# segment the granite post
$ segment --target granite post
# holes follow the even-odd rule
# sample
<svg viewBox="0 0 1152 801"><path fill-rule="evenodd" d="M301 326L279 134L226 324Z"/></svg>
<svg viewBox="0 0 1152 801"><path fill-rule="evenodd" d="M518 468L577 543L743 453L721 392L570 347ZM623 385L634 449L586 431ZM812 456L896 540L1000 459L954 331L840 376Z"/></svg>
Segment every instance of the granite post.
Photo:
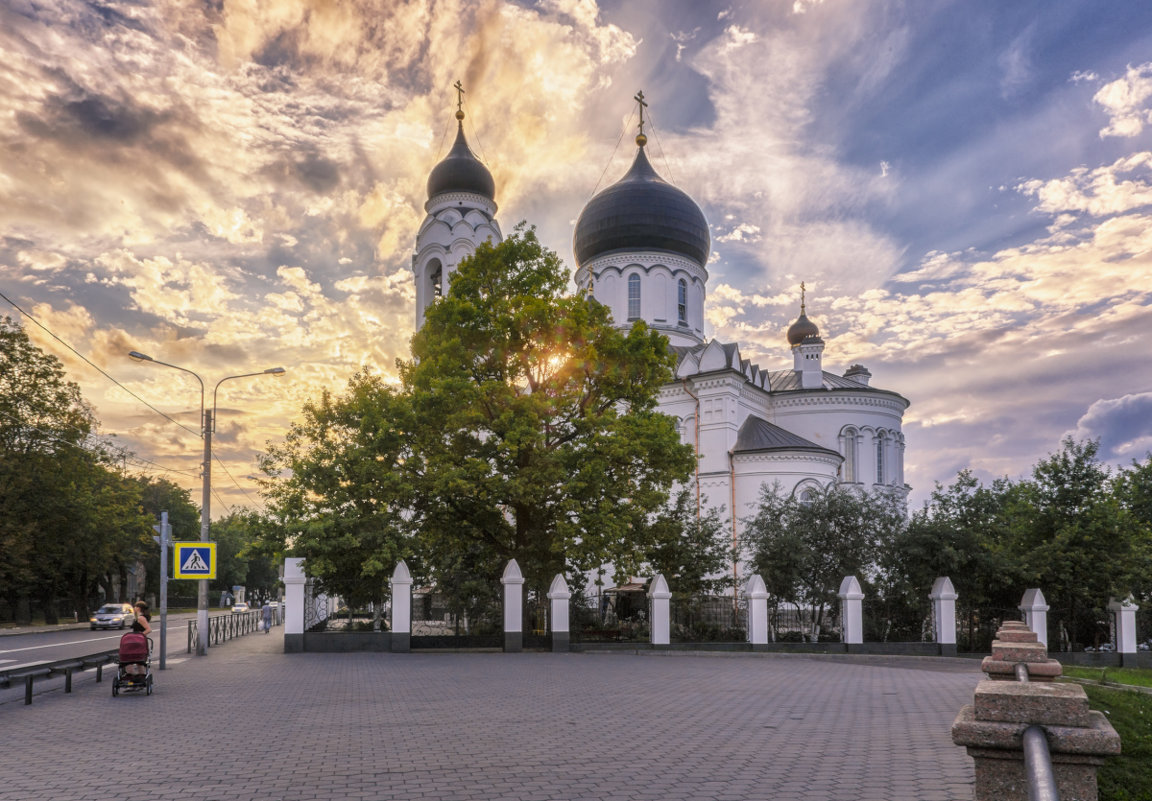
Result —
<svg viewBox="0 0 1152 801"><path fill-rule="evenodd" d="M1086 694L1080 685L1054 682L1061 673L1060 663L1047 657L1046 648L1025 622L1011 621L1004 623L992 645L992 655L983 659L982 668L988 677L977 685L973 704L963 707L952 726L953 743L965 747L974 760L976 779L974 791L975 801L1026 801L1030 798L1024 746L1025 731L1038 726L1045 737L1051 757L1052 772L1061 801L1098 801L1096 774L1105 757L1120 753L1120 738L1102 713L1089 709ZM1029 681L1017 680L1017 666L1024 665Z"/></svg>

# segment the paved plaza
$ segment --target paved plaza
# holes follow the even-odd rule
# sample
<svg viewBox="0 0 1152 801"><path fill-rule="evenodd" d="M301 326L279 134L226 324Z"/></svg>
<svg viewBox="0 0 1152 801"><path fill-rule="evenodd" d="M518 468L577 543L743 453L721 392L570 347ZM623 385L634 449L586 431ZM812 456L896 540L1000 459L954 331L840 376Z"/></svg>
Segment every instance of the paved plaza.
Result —
<svg viewBox="0 0 1152 801"><path fill-rule="evenodd" d="M100 685L87 672L69 696L58 690L39 694L31 706L9 701L0 705L0 801L263 801L429 799L519 799L535 801L803 799L809 801L884 799L962 800L972 798L973 762L950 741L949 725L982 676L978 662L946 659L764 655L460 653L284 655L280 629L269 635L254 634L213 648L204 659L174 654L167 671L156 671L156 694L112 697L109 677Z"/></svg>

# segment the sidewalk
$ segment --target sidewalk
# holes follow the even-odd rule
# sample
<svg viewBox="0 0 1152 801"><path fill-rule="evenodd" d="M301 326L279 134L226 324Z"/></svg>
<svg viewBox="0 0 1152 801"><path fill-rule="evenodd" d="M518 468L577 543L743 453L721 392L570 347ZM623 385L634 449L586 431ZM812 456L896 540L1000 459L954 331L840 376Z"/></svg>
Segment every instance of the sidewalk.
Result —
<svg viewBox="0 0 1152 801"><path fill-rule="evenodd" d="M303 801L310 799L520 799L527 801L605 799L736 801L743 799L871 799L966 800L972 797L973 763L948 735L951 722L982 676L977 663L960 660L769 655L459 654L283 654L282 628L270 635L250 634L155 672L155 694L111 697L111 682L78 684L73 694L47 693L30 706L0 705L5 745L0 801L147 799L151 801ZM130 750L145 754L144 765L133 767Z"/></svg>

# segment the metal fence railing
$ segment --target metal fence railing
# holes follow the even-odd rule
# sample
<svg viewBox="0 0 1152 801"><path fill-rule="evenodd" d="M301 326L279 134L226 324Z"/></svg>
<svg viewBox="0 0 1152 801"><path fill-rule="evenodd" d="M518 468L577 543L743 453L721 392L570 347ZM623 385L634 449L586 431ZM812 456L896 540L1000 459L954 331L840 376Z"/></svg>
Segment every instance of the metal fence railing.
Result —
<svg viewBox="0 0 1152 801"><path fill-rule="evenodd" d="M258 631L262 625L262 610L253 610L247 612L219 615L209 618L207 646L212 647L234 638ZM191 653L198 648L200 634L197 620L193 619L188 621L187 636L187 653ZM272 609L272 626L280 625L283 621L283 607L275 604Z"/></svg>

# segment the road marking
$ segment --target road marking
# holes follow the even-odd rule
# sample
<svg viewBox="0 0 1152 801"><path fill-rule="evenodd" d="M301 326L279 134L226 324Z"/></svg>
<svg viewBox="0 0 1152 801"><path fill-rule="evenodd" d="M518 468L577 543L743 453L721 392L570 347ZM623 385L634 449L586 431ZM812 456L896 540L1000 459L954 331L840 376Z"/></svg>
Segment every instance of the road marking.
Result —
<svg viewBox="0 0 1152 801"><path fill-rule="evenodd" d="M18 660L12 659L0 659L0 664L14 662Z"/></svg>
<svg viewBox="0 0 1152 801"><path fill-rule="evenodd" d="M74 640L52 644L10 649L0 649L0 654L6 654L48 648L56 648L93 642L99 642L109 640L116 640L118 643L120 634L119 635L107 636L82 640ZM179 624L169 627L169 633L187 627L183 624ZM153 635L158 637L159 632L154 628Z"/></svg>

